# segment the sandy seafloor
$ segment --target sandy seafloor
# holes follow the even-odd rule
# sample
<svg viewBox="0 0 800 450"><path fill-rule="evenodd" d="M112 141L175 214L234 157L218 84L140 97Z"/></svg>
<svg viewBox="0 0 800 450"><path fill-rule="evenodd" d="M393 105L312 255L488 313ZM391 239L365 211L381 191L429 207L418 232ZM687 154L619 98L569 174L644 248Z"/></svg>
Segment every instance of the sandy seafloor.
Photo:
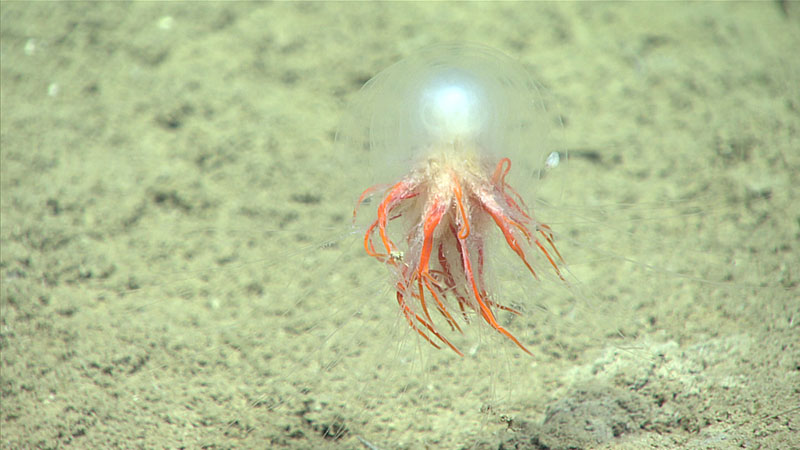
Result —
<svg viewBox="0 0 800 450"><path fill-rule="evenodd" d="M1 152L0 447L5 448L480 448L800 448L800 196L800 9L795 3L587 4L129 3L1 3ZM335 150L333 135L346 104L371 75L421 46L466 40L493 46L519 60L545 88L564 121L560 148L572 156L539 190L535 214L551 225L574 280L569 288L547 278L536 284L523 271L497 288L526 313L506 323L535 354L532 358L474 322L459 341L467 356L435 350L409 333L390 291L391 280L378 263L362 254L359 236L348 233L352 206L370 170L369 158L358 151ZM499 258L497 267L518 270L516 261Z"/></svg>

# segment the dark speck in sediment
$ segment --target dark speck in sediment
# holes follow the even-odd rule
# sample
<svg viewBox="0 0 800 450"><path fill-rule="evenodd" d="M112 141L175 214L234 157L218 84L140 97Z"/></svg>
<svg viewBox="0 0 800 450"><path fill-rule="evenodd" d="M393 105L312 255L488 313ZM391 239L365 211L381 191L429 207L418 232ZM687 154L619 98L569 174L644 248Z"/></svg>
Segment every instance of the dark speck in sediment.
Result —
<svg viewBox="0 0 800 450"><path fill-rule="evenodd" d="M321 201L321 196L319 195L308 193L304 193L302 194L294 194L291 196L291 200L297 203L308 204L308 205L315 204L319 204Z"/></svg>

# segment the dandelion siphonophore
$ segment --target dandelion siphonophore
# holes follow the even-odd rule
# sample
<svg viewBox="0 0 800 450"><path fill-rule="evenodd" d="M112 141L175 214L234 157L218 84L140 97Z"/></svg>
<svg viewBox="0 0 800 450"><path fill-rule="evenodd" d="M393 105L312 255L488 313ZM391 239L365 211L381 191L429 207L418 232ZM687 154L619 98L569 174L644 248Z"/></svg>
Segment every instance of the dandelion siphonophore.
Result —
<svg viewBox="0 0 800 450"><path fill-rule="evenodd" d="M354 221L367 216L363 244L366 253L386 266L392 274L396 301L408 325L434 347L448 347L460 355L464 353L447 337L475 320L483 322L530 354L528 348L497 318L499 313L522 314L518 309L495 300L494 291L502 287L493 285L488 255L492 245L504 245L530 277L539 278L541 270L548 270L563 282L563 261L550 226L537 220L530 203L509 180L519 164L517 179L526 184L536 183L555 155L547 147L547 121L538 88L518 62L490 48L474 45L443 45L427 48L379 73L363 87L344 121L337 140L352 149L369 153L376 171L376 184L363 190L354 211Z"/></svg>

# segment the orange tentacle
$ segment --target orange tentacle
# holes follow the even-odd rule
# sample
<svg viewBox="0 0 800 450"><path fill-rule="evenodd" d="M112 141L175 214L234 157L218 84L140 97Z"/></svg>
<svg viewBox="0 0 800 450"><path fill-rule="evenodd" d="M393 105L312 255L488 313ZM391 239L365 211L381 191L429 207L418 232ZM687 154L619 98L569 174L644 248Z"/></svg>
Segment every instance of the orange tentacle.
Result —
<svg viewBox="0 0 800 450"><path fill-rule="evenodd" d="M511 340L524 351L530 355L532 354L517 338L497 322L490 308L483 299L480 291L475 280L466 243L462 238L458 240L461 249L462 263L466 277L471 286L473 291L473 295L479 306L480 312L485 321L491 325L496 330Z"/></svg>
<svg viewBox="0 0 800 450"><path fill-rule="evenodd" d="M422 248L417 268L414 275L417 278L419 286L419 296L421 305L425 314L429 321L431 321L424 296L423 279L426 276L430 276L429 269L430 256L433 245L434 234L446 211L446 205L437 199L433 199L431 204L426 209L423 228L423 239Z"/></svg>
<svg viewBox="0 0 800 450"><path fill-rule="evenodd" d="M524 251L519 244L516 238L507 224L507 218L500 213L490 208L486 207L485 209L487 212L493 219L502 232L509 246L520 258L532 274L538 281L538 276L533 268L528 262L526 257ZM512 220L510 223L515 224L522 229L521 225L515 223Z"/></svg>
<svg viewBox="0 0 800 450"><path fill-rule="evenodd" d="M517 191L505 182L505 177L511 169L511 162L509 158L503 158L499 161L491 180L499 189L507 203L515 210L529 220L532 218L525 212L526 206L524 201ZM512 193L516 200L505 192L506 188Z"/></svg>
<svg viewBox="0 0 800 450"><path fill-rule="evenodd" d="M411 328L419 334L437 349L442 348L437 344L421 329L413 322L415 320L424 326L432 334L437 337L440 341L444 343L460 356L464 356L463 353L440 333L436 330L434 326L426 321L412 310L405 302L404 297L400 289L402 287L398 286L397 297L398 302Z"/></svg>
<svg viewBox="0 0 800 450"><path fill-rule="evenodd" d="M470 232L470 228L469 221L466 209L462 201L462 190L459 182L457 177L453 174L454 189L454 193L458 209L460 213L462 220L461 226L458 232L458 239L465 239L469 236Z"/></svg>
<svg viewBox="0 0 800 450"><path fill-rule="evenodd" d="M558 257L559 260L563 262L563 258L554 243L552 230L548 225L544 224L538 224L538 230L549 244Z"/></svg>
<svg viewBox="0 0 800 450"><path fill-rule="evenodd" d="M554 269L556 273L562 281L566 281L562 275L557 265L551 256L548 251L541 243L537 238L535 244L543 253Z"/></svg>
<svg viewBox="0 0 800 450"><path fill-rule="evenodd" d="M448 311L446 307L439 297L434 289L435 285L431 285L432 278L430 274L424 276L425 280L425 285L434 298L437 304L437 308L442 315L443 315L448 323L452 328L462 332L460 327Z"/></svg>
<svg viewBox="0 0 800 450"><path fill-rule="evenodd" d="M375 229L378 225L378 220L375 220L370 226L367 230L364 237L364 245L366 253L370 256L383 260L387 255L380 254L375 251L374 245L372 242L372 235Z"/></svg>
<svg viewBox="0 0 800 450"><path fill-rule="evenodd" d="M510 170L511 162L509 158L501 158L496 167L494 172L492 176L492 182L495 184L505 184L504 178Z"/></svg>
<svg viewBox="0 0 800 450"><path fill-rule="evenodd" d="M405 181L400 181L391 188L378 208L378 228L379 234L386 250L387 254L391 254L396 251L396 247L389 237L386 230L388 222L388 215L396 204L403 190L407 188Z"/></svg>
<svg viewBox="0 0 800 450"><path fill-rule="evenodd" d="M360 196L353 211L353 222L355 222L358 210L363 202L376 191L380 189L384 189L386 187L383 185L374 185L364 190Z"/></svg>

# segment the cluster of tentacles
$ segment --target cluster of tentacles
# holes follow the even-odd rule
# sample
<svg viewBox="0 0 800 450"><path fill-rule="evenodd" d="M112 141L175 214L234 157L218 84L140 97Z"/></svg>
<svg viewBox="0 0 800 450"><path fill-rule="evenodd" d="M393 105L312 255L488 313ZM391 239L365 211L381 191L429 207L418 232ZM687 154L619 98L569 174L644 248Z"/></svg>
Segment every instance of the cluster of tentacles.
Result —
<svg viewBox="0 0 800 450"><path fill-rule="evenodd" d="M440 176L435 183L429 177L414 173L386 189L377 211L377 217L367 229L364 238L364 248L369 255L392 266L399 276L396 286L397 301L411 328L437 349L442 342L463 357L462 352L445 337L434 324L429 310L435 308L452 330L462 330L446 303L446 299L455 299L464 322L468 322L467 310L473 310L493 328L529 354L529 350L510 332L498 323L493 308L520 314L517 310L493 302L488 294L484 277L484 244L486 224L493 222L501 231L509 248L515 252L534 277L538 278L524 249L535 247L543 254L559 278L564 279L558 265L562 258L555 246L550 226L537 222L527 213L525 204L517 192L506 183L505 178L511 167L511 161L504 157L498 163L491 177L478 177L453 171ZM388 227L390 222L412 213L416 214L409 229L405 251L401 251L389 236ZM364 191L359 199L354 216L362 202L383 187L374 186ZM419 309L410 302L412 298L419 302Z"/></svg>

